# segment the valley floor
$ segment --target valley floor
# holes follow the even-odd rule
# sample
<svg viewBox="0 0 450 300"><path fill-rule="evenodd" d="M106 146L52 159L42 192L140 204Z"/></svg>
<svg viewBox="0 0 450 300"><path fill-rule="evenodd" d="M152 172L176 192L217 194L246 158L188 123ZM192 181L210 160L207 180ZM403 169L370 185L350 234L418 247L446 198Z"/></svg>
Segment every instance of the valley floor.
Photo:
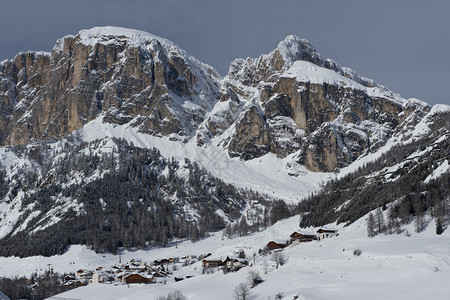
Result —
<svg viewBox="0 0 450 300"><path fill-rule="evenodd" d="M49 299L154 299L179 289L188 299L205 300L226 300L233 299L233 290L242 282L248 282L248 270L253 269L258 270L264 281L251 290L254 299L275 299L275 295L281 293L285 296L281 299L321 299L448 299L450 292L450 229L439 236L435 235L433 222L424 232L418 234L413 232L412 228L407 228L411 235L382 235L371 238L367 238L364 220L360 220L348 227L340 228L340 236L317 242L303 243L289 246L283 252L288 259L287 263L277 269L269 256L255 255L256 266L243 268L237 272L225 274L221 271L217 271L212 274L202 274L201 262L174 271L174 276L182 277L190 275L195 277L178 282L168 279L167 284L128 285L100 284L92 284L63 293ZM184 242L172 247L144 251L126 252L122 257L122 261L138 258L152 260L189 254L212 253L211 258L223 259L227 256L234 256L241 248L246 252L248 260L253 264L253 254L273 239L287 239L292 232L298 229L298 216L279 222L262 232L246 237L222 240L222 234L219 233L197 243ZM105 255L97 254L80 246L73 246L66 254L50 258L34 257L24 259L12 258L0 258L0 272L3 276L33 272L37 269L44 268L51 262L55 271L62 272L75 271L79 268L94 268L99 265L109 266L117 262L118 257L110 254ZM361 249L360 257L353 254L355 249ZM264 268L265 260L268 266Z"/></svg>

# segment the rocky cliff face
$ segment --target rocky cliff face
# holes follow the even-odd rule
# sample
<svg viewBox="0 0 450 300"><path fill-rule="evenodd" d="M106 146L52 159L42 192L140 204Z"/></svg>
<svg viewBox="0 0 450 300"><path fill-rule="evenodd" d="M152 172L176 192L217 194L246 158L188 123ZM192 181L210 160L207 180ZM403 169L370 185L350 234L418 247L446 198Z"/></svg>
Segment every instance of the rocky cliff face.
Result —
<svg viewBox="0 0 450 300"><path fill-rule="evenodd" d="M222 79L212 68L191 57L173 43L143 32L113 27L103 27L82 31L74 36L68 36L59 40L51 53L35 52L22 53L0 64L0 145L24 144L33 139L57 138L72 133L93 119L100 118L105 122L136 127L143 133L184 141L194 138L198 146L206 146L213 137L219 139L219 143L230 156L248 160L272 153L281 158L292 155L297 163L304 165L310 170L330 172L346 166L365 153L376 151L396 132L403 131L407 118L410 126L414 126L410 115L415 114L419 120L429 109L429 105L419 102L409 102L369 79L358 76L353 70L339 66L333 60L324 60L309 42L290 35L272 52L255 59L238 59L231 63L228 75Z"/></svg>
<svg viewBox="0 0 450 300"><path fill-rule="evenodd" d="M362 154L375 151L391 137L410 113L415 112L422 116L430 109L426 104L415 102L414 105L383 87L375 84L372 80L358 76L353 70L341 67L331 60L324 60L308 41L302 40L294 36L289 36L272 52L255 59L239 59L232 62L226 81L232 90L236 90L240 100L252 104L242 107L241 117L237 119L228 144L229 156L238 156L244 160L256 158L271 152L281 159L293 153L297 162L314 171L330 172L348 165Z"/></svg>
<svg viewBox="0 0 450 300"><path fill-rule="evenodd" d="M84 30L75 36L68 36L59 40L51 53L21 53L12 60L2 62L0 69L1 132L0 143L4 145L25 143L32 139L42 139L67 135L100 115L108 122L119 124L130 124L143 132L155 135L173 135L176 139L191 135L203 120L206 110L214 103L219 86L219 78L215 70L191 57L173 43L143 32L111 27Z"/></svg>

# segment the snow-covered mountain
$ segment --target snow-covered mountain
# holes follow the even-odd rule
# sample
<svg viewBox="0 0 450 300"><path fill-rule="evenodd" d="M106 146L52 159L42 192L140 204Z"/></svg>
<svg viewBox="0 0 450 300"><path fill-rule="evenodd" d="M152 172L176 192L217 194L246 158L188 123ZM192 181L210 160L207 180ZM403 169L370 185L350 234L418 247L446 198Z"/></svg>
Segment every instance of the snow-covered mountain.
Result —
<svg viewBox="0 0 450 300"><path fill-rule="evenodd" d="M233 124L227 124L230 140L227 144L229 155L247 160L262 156L270 152L281 158L292 155L292 161L314 171L333 172L348 165L361 156L376 151L398 131L407 126L415 126L404 121L412 114L422 117L430 108L427 104L413 99L407 100L366 78L360 77L351 69L342 67L330 59L324 60L308 41L289 35L273 52L255 59L238 59L232 62L228 75L224 80L222 89L227 88L227 94L238 94L232 99L243 101L242 108L236 116ZM212 115L210 123L217 129L215 120L219 118L219 125L223 118ZM230 108L238 106L229 104Z"/></svg>
<svg viewBox="0 0 450 300"><path fill-rule="evenodd" d="M51 52L27 52L0 63L0 234L4 244L3 253L20 255L61 253L69 243L93 244L99 250L113 250L121 246L163 245L175 237L195 239L239 221L242 213L253 216L249 223L257 230L266 226L262 220L263 210L272 211L278 199L286 201L292 214L297 212L297 204L333 181L361 168L398 146L413 144L428 149L444 151L434 165L425 169L417 184L448 173L448 152L435 145L448 145L450 107L445 105L431 106L417 99L405 99L348 68L342 67L330 59L323 59L310 43L295 36L289 36L273 51L258 58L237 59L231 63L228 75L223 78L211 67L190 56L174 43L144 32L116 27L98 27L59 39ZM145 225L158 229L144 236L139 228ZM404 163L395 161L389 167L403 170ZM157 221L164 216L172 216L167 223ZM366 205L359 217L374 207ZM333 202L327 209L335 209Z"/></svg>

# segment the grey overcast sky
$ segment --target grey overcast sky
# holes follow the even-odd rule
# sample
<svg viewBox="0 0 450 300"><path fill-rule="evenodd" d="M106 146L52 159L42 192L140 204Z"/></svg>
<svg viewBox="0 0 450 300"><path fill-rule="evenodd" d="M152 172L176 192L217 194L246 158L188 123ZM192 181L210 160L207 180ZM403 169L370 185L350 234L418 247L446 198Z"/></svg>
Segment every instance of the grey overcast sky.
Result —
<svg viewBox="0 0 450 300"><path fill-rule="evenodd" d="M432 104L441 103L450 104L450 0L307 0L226 0L221 1L209 0L80 0L76 1L54 0L0 0L0 60L12 58L20 51L35 50L50 51L57 39L68 34L76 34L79 30L98 26L113 25L143 30L171 40L202 61L213 66L223 75L227 74L229 63L236 58L255 57L273 50L287 35L292 34L308 39L325 58L331 58L343 66L351 67L359 74L370 78L407 98L415 97Z"/></svg>

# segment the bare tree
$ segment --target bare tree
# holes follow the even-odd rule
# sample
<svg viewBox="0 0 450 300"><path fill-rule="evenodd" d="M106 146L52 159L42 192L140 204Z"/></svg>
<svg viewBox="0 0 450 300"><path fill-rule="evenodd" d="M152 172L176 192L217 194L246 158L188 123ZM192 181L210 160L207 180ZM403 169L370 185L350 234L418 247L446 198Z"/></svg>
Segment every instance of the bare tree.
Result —
<svg viewBox="0 0 450 300"><path fill-rule="evenodd" d="M180 292L182 291L176 290L174 291L169 293L167 299L168 300L184 300L187 298Z"/></svg>
<svg viewBox="0 0 450 300"><path fill-rule="evenodd" d="M252 293L250 289L247 284L243 283L240 283L234 290L234 299L237 300L249 300L251 296Z"/></svg>
<svg viewBox="0 0 450 300"><path fill-rule="evenodd" d="M272 254L271 259L273 261L276 263L276 268L278 268L281 264L281 266L285 264L287 261L287 257L281 251L277 251Z"/></svg>
<svg viewBox="0 0 450 300"><path fill-rule="evenodd" d="M399 233L400 231L400 223L398 220L398 214L396 210L394 205L391 205L388 211L388 222L387 227L389 231L389 233Z"/></svg>
<svg viewBox="0 0 450 300"><path fill-rule="evenodd" d="M415 221L414 226L415 224L415 230L417 233L422 232L425 228L425 220L424 222L425 212L424 203L419 199L418 198L415 202L416 213L415 217Z"/></svg>
<svg viewBox="0 0 450 300"><path fill-rule="evenodd" d="M415 227L415 231L418 233L423 231L425 227L424 216L424 212L422 211L420 211L416 214L415 219L415 224L414 222Z"/></svg>
<svg viewBox="0 0 450 300"><path fill-rule="evenodd" d="M245 216L244 215L239 223L239 235L242 236L247 236L248 234L249 228L249 224L248 226L247 220Z"/></svg>
<svg viewBox="0 0 450 300"><path fill-rule="evenodd" d="M258 271L254 269L250 269L248 273L249 274L248 278L251 288L255 287L256 286L263 281L261 277L259 272Z"/></svg>
<svg viewBox="0 0 450 300"><path fill-rule="evenodd" d="M367 226L367 233L369 237L374 237L375 235L375 219L372 213L370 213L368 217Z"/></svg>
<svg viewBox="0 0 450 300"><path fill-rule="evenodd" d="M156 299L159 300L186 300L186 298L182 293L181 291L177 290L168 293L167 297L163 296L160 296Z"/></svg>
<svg viewBox="0 0 450 300"><path fill-rule="evenodd" d="M378 233L384 233L386 228L385 223L384 215L380 207L376 211L376 223L378 231Z"/></svg>
<svg viewBox="0 0 450 300"><path fill-rule="evenodd" d="M285 295L281 292L277 293L275 296L275 300L281 300L284 296Z"/></svg>

